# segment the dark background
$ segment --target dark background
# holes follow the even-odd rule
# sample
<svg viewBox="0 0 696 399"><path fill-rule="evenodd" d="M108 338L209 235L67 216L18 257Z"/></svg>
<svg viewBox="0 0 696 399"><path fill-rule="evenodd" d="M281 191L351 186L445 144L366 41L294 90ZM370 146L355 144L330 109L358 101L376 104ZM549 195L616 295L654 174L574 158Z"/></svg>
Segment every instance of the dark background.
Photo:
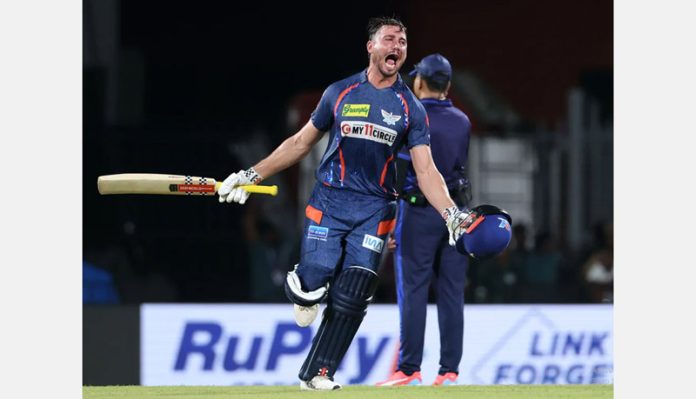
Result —
<svg viewBox="0 0 696 399"><path fill-rule="evenodd" d="M366 26L369 16L399 16L408 28L408 57L401 73L406 74L421 57L436 51L446 55L454 66L472 71L522 116L512 129L523 134L554 127L566 121L566 94L571 87L582 87L600 102L603 121L612 121L613 1L451 1L291 2L279 3L203 1L121 1L83 2L83 250L84 260L110 273L121 303L164 302L258 302L249 283L253 246L243 223L250 212L261 215L255 222L260 235L269 234L271 243L299 241L270 226L274 215L263 216L262 206L219 205L217 199L146 196L98 196L95 179L102 174L137 172L188 174L223 179L230 173L249 166L233 148L261 135L271 149L296 130L288 120L288 108L304 94L320 93L327 85L367 67ZM481 118L464 100L454 101L472 117L475 135L505 135L506 129ZM295 193L297 167L277 177L281 190ZM386 272L379 300L393 300ZM582 254L569 265L568 282L572 284ZM581 294L562 299L575 302L592 301ZM290 195L285 206L296 208L296 199ZM279 265L285 271L291 263ZM290 244L290 254L298 250Z"/></svg>

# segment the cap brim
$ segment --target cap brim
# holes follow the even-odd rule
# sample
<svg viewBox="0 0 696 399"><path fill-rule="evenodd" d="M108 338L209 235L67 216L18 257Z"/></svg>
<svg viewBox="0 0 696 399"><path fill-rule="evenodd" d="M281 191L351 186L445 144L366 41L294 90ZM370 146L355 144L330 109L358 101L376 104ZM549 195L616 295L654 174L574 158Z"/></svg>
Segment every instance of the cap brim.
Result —
<svg viewBox="0 0 696 399"><path fill-rule="evenodd" d="M417 69L413 69L408 75L411 76L415 76L417 73L418 72Z"/></svg>

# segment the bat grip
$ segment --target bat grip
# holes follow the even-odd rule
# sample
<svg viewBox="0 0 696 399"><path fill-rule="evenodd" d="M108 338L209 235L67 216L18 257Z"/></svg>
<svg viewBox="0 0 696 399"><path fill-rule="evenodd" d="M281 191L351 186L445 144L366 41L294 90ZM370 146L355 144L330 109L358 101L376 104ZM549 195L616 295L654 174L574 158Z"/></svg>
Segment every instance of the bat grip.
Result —
<svg viewBox="0 0 696 399"><path fill-rule="evenodd" d="M278 189L277 185L268 186L264 185L244 185L239 187L250 193L265 194L273 196L277 196ZM215 189L218 190L222 183L220 182L216 182Z"/></svg>

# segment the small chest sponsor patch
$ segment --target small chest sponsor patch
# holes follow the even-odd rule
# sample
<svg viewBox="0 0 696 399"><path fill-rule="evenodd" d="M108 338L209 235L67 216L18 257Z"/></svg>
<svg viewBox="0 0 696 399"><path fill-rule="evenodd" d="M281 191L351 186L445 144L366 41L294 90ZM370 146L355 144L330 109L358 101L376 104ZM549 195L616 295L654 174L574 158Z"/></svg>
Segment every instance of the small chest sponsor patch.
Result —
<svg viewBox="0 0 696 399"><path fill-rule="evenodd" d="M345 117L368 117L370 108L370 104L345 104L342 110L341 115Z"/></svg>
<svg viewBox="0 0 696 399"><path fill-rule="evenodd" d="M311 225L313 226L309 226L307 237L309 239L314 239L324 241L326 241L328 236L329 228L325 227L317 226Z"/></svg>
<svg viewBox="0 0 696 399"><path fill-rule="evenodd" d="M378 253L381 253L383 248L384 242L383 240L377 237L370 235L365 234L363 242L362 245L363 247L371 250Z"/></svg>

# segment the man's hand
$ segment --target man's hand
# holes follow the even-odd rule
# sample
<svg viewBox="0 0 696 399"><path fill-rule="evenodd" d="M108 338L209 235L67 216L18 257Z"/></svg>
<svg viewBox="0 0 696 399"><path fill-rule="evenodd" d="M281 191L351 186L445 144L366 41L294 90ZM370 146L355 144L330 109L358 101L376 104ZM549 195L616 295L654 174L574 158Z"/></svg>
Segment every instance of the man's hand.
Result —
<svg viewBox="0 0 696 399"><path fill-rule="evenodd" d="M235 202L240 204L244 204L250 195L250 193L238 186L256 184L261 181L261 177L253 168L249 168L230 175L225 179L218 190L219 200L220 203L226 202L228 203Z"/></svg>
<svg viewBox="0 0 696 399"><path fill-rule="evenodd" d="M449 245L455 246L457 241L461 236L462 234L466 233L468 228L474 224L479 219L479 215L475 212L468 213L459 210L456 206L444 209L442 216L446 220L446 224L449 232Z"/></svg>
<svg viewBox="0 0 696 399"><path fill-rule="evenodd" d="M396 241L393 235L394 234L389 234L387 242L387 249L392 252L396 249L397 245Z"/></svg>

